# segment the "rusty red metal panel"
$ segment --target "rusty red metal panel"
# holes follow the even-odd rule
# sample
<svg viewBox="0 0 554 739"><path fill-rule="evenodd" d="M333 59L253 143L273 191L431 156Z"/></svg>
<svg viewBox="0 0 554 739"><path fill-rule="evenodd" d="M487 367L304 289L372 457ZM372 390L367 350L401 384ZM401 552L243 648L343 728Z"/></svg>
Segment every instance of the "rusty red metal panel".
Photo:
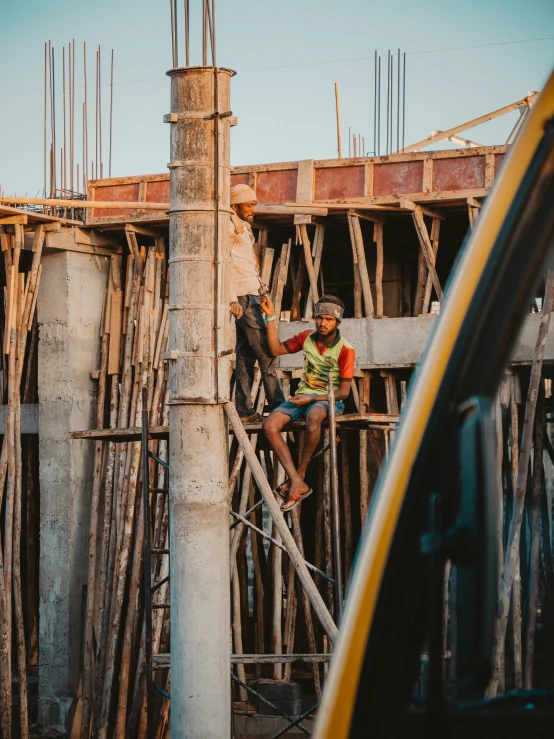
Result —
<svg viewBox="0 0 554 739"><path fill-rule="evenodd" d="M433 191L446 191L465 190L485 187L485 156L471 156L467 157L440 159L435 159L433 167Z"/></svg>
<svg viewBox="0 0 554 739"><path fill-rule="evenodd" d="M364 194L364 166L346 166L344 167L337 167L317 168L315 171L315 200L323 200L362 197Z"/></svg>
<svg viewBox="0 0 554 739"><path fill-rule="evenodd" d="M495 180L498 175L500 167L504 159L505 155L506 154L499 154L495 155Z"/></svg>
<svg viewBox="0 0 554 739"><path fill-rule="evenodd" d="M101 186L95 188L94 199L98 201L112 201L131 202L138 201L139 183L126 183L128 184ZM115 215L120 216L128 215L135 212L133 209L126 210L122 209L115 211L111 209L94 209L90 215L95 218L108 217Z"/></svg>
<svg viewBox="0 0 554 739"><path fill-rule="evenodd" d="M416 161L375 164L373 171L373 196L423 192L423 160Z"/></svg>
<svg viewBox="0 0 554 739"><path fill-rule="evenodd" d="M257 180L256 189L259 202L263 204L285 202L295 202L296 198L297 169L290 169L288 170L282 170L259 172L257 176Z"/></svg>
<svg viewBox="0 0 554 739"><path fill-rule="evenodd" d="M152 202L169 203L170 194L169 193L170 186L169 175L167 180L148 182L146 188L146 201Z"/></svg>
<svg viewBox="0 0 554 739"><path fill-rule="evenodd" d="M249 182L249 175L247 174L231 174L231 186L233 186L239 184L248 184Z"/></svg>

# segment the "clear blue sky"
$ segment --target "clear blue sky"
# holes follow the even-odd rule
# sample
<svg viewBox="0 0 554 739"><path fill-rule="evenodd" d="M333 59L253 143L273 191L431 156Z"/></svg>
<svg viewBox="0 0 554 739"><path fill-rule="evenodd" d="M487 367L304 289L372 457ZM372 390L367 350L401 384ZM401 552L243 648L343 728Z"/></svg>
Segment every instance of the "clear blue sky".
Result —
<svg viewBox="0 0 554 739"><path fill-rule="evenodd" d="M554 2L550 0L432 0L381 2L366 0L279 0L218 0L217 5L218 63L238 70L232 86L232 107L240 122L232 136L232 164L242 164L336 156L334 82L340 83L344 146L347 153L347 126L365 135L367 151L373 148L373 53L401 48L407 55L406 144L426 137L432 129L445 129L516 100L532 89L540 89L554 64L554 39L515 44L506 42L554 37ZM171 66L169 1L161 0L0 0L3 32L0 53L0 184L5 194L40 194L43 180L43 72L44 41L51 39L61 62L61 47L75 37L79 54L75 96L79 107L82 100L82 44L89 46L89 81L95 69L94 47L100 43L103 51L103 81L109 81L109 51L115 50L114 154L112 176L164 172L169 152L168 129L161 118L169 109L169 81L164 72ZM518 114L513 114L472 131L470 137L486 144L503 143ZM107 163L108 87L104 86L104 159ZM90 139L93 143L94 89L89 87ZM200 40L199 24L193 19L193 39ZM197 43L191 61L199 63ZM61 88L61 63L56 81ZM200 7L200 0L191 0L191 5Z"/></svg>

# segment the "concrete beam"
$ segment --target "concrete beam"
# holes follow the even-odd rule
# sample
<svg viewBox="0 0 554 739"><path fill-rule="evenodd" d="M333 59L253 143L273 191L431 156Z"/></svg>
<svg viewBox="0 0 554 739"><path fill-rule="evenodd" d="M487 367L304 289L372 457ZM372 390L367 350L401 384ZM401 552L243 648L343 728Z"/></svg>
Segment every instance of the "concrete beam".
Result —
<svg viewBox="0 0 554 739"><path fill-rule="evenodd" d="M89 442L68 439L68 431L91 427L94 422L97 386L90 376L90 368L98 366L100 324L104 291L107 284L109 261L74 252L58 251L42 255L43 270L37 306L40 337L38 353L39 433L39 474L41 498L40 513L39 627L40 633L39 698L39 723L69 732L77 700L83 645L82 626L88 555L87 551L93 459Z"/></svg>
<svg viewBox="0 0 554 739"><path fill-rule="evenodd" d="M356 365L363 368L396 367L410 367L419 363L437 316L430 315L417 317L376 319L372 318L344 319L340 331L356 350ZM530 314L526 317L518 337L511 361L516 364L531 364L540 320L540 314ZM316 329L313 321L312 322L279 323L279 336L282 341L308 328ZM284 355L280 357L280 369L299 369L303 362L302 352L295 355ZM548 334L544 357L544 362L554 362L554 330Z"/></svg>

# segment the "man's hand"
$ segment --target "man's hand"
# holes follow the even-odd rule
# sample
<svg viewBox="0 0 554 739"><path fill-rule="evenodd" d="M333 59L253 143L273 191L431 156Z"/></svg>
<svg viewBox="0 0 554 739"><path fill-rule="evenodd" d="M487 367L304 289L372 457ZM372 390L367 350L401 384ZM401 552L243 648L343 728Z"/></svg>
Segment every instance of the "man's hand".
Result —
<svg viewBox="0 0 554 739"><path fill-rule="evenodd" d="M238 301L231 302L230 309L230 310L232 314L237 320L241 318L243 314L243 309L241 305Z"/></svg>
<svg viewBox="0 0 554 739"><path fill-rule="evenodd" d="M266 316L270 317L275 315L275 309L272 302L271 298L267 292L260 300L260 304L262 309Z"/></svg>
<svg viewBox="0 0 554 739"><path fill-rule="evenodd" d="M311 395L300 395L296 396L291 396L288 401L297 406L302 406L310 404L316 401L318 398ZM326 396L321 396L324 397Z"/></svg>

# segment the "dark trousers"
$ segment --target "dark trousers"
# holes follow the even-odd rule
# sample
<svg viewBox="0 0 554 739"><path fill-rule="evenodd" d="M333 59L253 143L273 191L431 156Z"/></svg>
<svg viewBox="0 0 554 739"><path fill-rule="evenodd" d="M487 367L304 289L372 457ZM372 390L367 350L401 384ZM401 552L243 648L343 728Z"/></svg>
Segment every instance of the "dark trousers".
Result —
<svg viewBox="0 0 554 739"><path fill-rule="evenodd" d="M254 412L250 399L255 369L255 363L257 359L261 372L267 401L271 411L285 401L276 373L275 366L276 359L270 355L267 339L267 327L259 301L256 296L250 294L245 296L239 296L238 301L243 309L243 314L240 319L236 320L236 336L235 403L239 416L247 416Z"/></svg>

